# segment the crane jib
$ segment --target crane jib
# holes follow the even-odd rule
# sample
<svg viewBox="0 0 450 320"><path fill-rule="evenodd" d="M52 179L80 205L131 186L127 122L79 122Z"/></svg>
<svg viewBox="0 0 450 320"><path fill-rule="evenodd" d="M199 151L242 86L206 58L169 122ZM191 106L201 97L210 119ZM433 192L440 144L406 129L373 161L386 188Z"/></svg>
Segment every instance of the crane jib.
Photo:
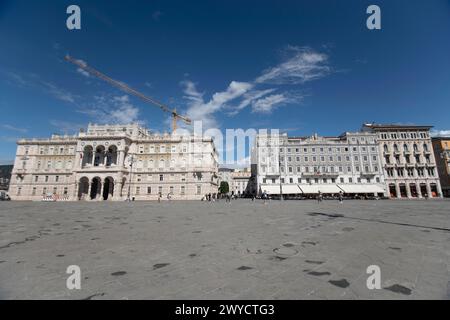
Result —
<svg viewBox="0 0 450 320"><path fill-rule="evenodd" d="M181 119L187 124L191 124L192 120L187 117L179 115L176 111L163 104L152 98L148 97L136 90L131 88L126 84L113 79L109 77L95 69L89 66L85 63L80 60L75 59L67 55L66 54L65 60L74 64L91 74L118 88L119 89L137 97L146 102L155 105L159 107L164 111L172 114L174 120L172 126L173 126L172 130L175 131L176 127L176 119Z"/></svg>

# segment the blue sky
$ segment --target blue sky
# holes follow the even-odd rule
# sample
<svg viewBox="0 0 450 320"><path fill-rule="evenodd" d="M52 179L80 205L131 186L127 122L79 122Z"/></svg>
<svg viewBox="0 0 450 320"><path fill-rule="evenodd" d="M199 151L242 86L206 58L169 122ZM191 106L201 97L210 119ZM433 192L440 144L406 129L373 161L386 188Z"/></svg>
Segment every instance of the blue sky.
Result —
<svg viewBox="0 0 450 320"><path fill-rule="evenodd" d="M206 127L231 128L278 128L292 135L336 135L346 131L358 130L363 122L432 124L437 131L450 133L450 1L365 1L361 0L331 1L45 1L0 0L0 163L10 162L14 157L17 137L47 137L54 133L72 133L90 123L120 123L138 121L154 131L169 131L167 114L92 77L87 76L62 59L68 54L196 119L202 119ZM82 14L82 30L70 31L66 28L66 7L71 4L79 4ZM382 30L371 31L366 28L366 9L372 3L381 7Z"/></svg>

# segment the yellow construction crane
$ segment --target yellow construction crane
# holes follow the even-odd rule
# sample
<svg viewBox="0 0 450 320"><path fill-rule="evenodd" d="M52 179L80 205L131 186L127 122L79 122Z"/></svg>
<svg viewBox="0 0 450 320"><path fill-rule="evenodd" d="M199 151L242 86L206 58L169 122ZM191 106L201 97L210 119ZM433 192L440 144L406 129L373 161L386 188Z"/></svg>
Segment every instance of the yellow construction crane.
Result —
<svg viewBox="0 0 450 320"><path fill-rule="evenodd" d="M180 115L176 111L176 109L172 109L165 105L152 98L148 97L123 83L115 80L109 77L95 69L89 66L82 61L73 58L66 54L65 60L72 63L88 73L101 79L116 87L125 92L135 96L148 103L155 105L159 107L164 111L170 113L172 116L172 133L177 129L177 120L180 119L185 123L189 125L192 121L188 117Z"/></svg>

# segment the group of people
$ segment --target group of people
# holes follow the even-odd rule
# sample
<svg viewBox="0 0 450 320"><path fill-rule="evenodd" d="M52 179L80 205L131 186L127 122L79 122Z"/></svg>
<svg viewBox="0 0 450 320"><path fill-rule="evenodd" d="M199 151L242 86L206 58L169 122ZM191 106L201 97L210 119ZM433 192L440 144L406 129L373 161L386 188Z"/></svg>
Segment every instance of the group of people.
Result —
<svg viewBox="0 0 450 320"><path fill-rule="evenodd" d="M202 197L201 201L205 201L212 202L219 201L219 199L225 199L227 203L228 202L232 202L230 201L238 198L232 193L228 192L223 194L210 193L206 194Z"/></svg>
<svg viewBox="0 0 450 320"><path fill-rule="evenodd" d="M339 203L343 203L344 197L342 191L340 191L338 195L338 197ZM323 201L323 194L319 191L317 196L317 200L319 203Z"/></svg>

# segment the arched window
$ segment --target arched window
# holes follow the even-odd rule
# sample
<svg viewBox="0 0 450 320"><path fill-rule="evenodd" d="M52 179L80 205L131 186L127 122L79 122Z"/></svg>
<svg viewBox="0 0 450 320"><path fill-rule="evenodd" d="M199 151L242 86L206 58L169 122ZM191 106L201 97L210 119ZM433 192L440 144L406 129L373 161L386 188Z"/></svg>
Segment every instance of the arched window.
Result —
<svg viewBox="0 0 450 320"><path fill-rule="evenodd" d="M414 151L418 151L418 147L417 144L414 144L413 149L414 147Z"/></svg>
<svg viewBox="0 0 450 320"><path fill-rule="evenodd" d="M384 146L384 152L388 152L388 147L385 143Z"/></svg>
<svg viewBox="0 0 450 320"><path fill-rule="evenodd" d="M404 144L403 149L404 147L404 151L408 151L408 145L406 144Z"/></svg>
<svg viewBox="0 0 450 320"><path fill-rule="evenodd" d="M160 159L159 163L159 167L162 168L166 167L165 166L165 160L164 159Z"/></svg>
<svg viewBox="0 0 450 320"><path fill-rule="evenodd" d="M398 145L396 144L394 144L394 151L397 152L398 152Z"/></svg>
<svg viewBox="0 0 450 320"><path fill-rule="evenodd" d="M426 153L428 150L428 145L424 143L423 145L423 149Z"/></svg>

